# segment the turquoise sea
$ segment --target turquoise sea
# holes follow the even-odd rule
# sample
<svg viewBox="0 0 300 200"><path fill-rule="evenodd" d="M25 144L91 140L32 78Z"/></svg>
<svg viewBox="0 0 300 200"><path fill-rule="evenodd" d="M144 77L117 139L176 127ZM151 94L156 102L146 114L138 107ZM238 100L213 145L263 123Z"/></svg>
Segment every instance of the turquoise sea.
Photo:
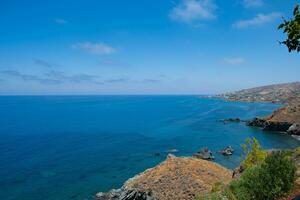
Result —
<svg viewBox="0 0 300 200"><path fill-rule="evenodd" d="M232 145L236 150L235 154L231 157L224 157L216 153L216 162L230 168L237 166L242 157L240 145L248 137L257 137L264 148L292 148L300 145L298 141L287 135L269 132L263 132L259 129L248 127L241 123L234 123L224 124L218 120L226 118L237 117L248 119L258 115L265 115L271 113L278 105L263 103L249 103L225 102L219 99L208 99L195 96L1 96L0 101L0 200L67 200L71 199L76 200L91 199L96 192L103 191L120 187L125 180L146 169L154 166L166 158L168 149L178 149L176 155L181 156L191 155L202 147L208 147L215 152L228 145ZM154 156L157 152L160 156Z"/></svg>

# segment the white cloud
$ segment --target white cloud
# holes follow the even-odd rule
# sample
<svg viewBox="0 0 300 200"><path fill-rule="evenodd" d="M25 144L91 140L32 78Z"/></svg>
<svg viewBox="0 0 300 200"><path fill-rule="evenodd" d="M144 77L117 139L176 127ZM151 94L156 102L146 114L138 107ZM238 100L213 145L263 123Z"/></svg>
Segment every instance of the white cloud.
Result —
<svg viewBox="0 0 300 200"><path fill-rule="evenodd" d="M263 0L243 0L244 6L248 8L255 7L260 7L264 5L264 4Z"/></svg>
<svg viewBox="0 0 300 200"><path fill-rule="evenodd" d="M116 52L116 49L110 46L100 42L100 43L82 42L81 43L77 43L72 45L72 48L77 49L81 49L88 52L92 54L101 55L106 55L111 54Z"/></svg>
<svg viewBox="0 0 300 200"><path fill-rule="evenodd" d="M230 58L224 58L223 61L224 63L232 65L237 65L241 64L245 62L245 59L241 57L234 57Z"/></svg>
<svg viewBox="0 0 300 200"><path fill-rule="evenodd" d="M65 19L59 18L55 18L54 21L55 23L60 24L64 24L68 23Z"/></svg>
<svg viewBox="0 0 300 200"><path fill-rule="evenodd" d="M245 28L253 26L261 26L268 23L272 22L278 18L280 18L281 14L277 12L271 12L273 13L265 14L258 14L253 18L250 19L237 21L237 22L233 24L234 27L239 28Z"/></svg>
<svg viewBox="0 0 300 200"><path fill-rule="evenodd" d="M181 0L181 3L174 7L171 11L169 15L170 18L176 21L182 22L185 23L191 23L202 20L214 19L216 16L214 13L216 6L213 2L213 0Z"/></svg>

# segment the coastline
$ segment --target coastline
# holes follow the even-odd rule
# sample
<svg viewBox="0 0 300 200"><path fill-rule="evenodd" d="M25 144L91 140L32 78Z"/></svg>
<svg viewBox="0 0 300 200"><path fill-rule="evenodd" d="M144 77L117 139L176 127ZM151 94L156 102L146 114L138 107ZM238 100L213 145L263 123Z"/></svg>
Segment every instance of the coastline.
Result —
<svg viewBox="0 0 300 200"><path fill-rule="evenodd" d="M298 125L298 118L294 121L280 118L276 118L282 111L287 110L290 106L294 106L294 99L290 102L285 102L278 100L264 100L260 101L254 100L234 100L225 98L220 96L213 96L215 97L207 96L200 96L203 98L210 98L223 99L226 101L235 102L272 103L281 106L277 109L275 109L271 115L262 117L255 117L254 119L245 121L246 125L256 127L262 128L263 131L274 131L280 134L285 133L298 140L300 140L300 129ZM146 187L147 189L143 188L139 188L139 184L143 183L137 180L143 179L147 182L148 173L158 168L165 163L175 158L174 156L168 156L167 160L163 162L152 168L147 169L143 172L129 179L124 183L123 187L117 190L112 190L107 193L103 193L101 192L96 194L96 199L101 200L113 200L112 195L117 199L122 199L126 200L135 199L140 199L138 198L130 198L139 196L143 199L155 200L157 196L162 194L157 193L153 196L152 189L156 186L151 185ZM184 199L195 199L195 193L185 196ZM228 121L231 122L241 122L244 120L230 118ZM161 199L168 200L168 197L162 195ZM186 159L194 159L191 157L186 157ZM211 162L211 164L217 164L210 161L205 162ZM172 184L167 182L166 182L165 185ZM176 171L173 175L178 175ZM165 191L160 191L164 194L165 194ZM234 173L231 178L230 180L234 177ZM160 175L152 175L154 177ZM173 191L171 192L175 193L178 191ZM224 167L218 164L221 168ZM169 198L174 200L174 197ZM224 122L228 119L224 119ZM205 169L209 171L211 169ZM190 196L192 197L188 198Z"/></svg>

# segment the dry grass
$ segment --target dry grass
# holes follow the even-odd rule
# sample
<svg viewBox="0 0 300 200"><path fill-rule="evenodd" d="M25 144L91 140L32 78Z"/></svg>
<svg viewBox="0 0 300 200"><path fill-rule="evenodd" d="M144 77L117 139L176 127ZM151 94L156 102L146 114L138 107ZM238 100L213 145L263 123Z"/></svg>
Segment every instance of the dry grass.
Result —
<svg viewBox="0 0 300 200"><path fill-rule="evenodd" d="M230 182L233 172L215 163L194 158L181 157L169 156L168 159L155 167L148 170L127 181L125 184L125 188L135 188L144 191L149 191L151 190L154 196L161 200L195 200L195 195L210 192L214 185L219 182L226 184Z"/></svg>

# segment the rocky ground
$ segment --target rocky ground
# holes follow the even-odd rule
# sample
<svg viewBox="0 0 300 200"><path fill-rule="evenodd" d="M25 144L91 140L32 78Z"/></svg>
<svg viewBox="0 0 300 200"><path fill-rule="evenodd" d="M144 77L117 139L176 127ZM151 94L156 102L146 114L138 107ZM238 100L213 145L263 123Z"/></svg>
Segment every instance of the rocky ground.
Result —
<svg viewBox="0 0 300 200"><path fill-rule="evenodd" d="M107 193L99 193L96 195L98 200L112 200L116 199L131 200L157 200L155 199L164 200L194 200L197 194L204 194L210 192L214 185L221 182L225 184L230 182L232 178L232 171L225 168L215 163L200 159L189 157L176 157L170 154L165 161L153 168L149 169L142 173L127 181L121 189L111 191Z"/></svg>

